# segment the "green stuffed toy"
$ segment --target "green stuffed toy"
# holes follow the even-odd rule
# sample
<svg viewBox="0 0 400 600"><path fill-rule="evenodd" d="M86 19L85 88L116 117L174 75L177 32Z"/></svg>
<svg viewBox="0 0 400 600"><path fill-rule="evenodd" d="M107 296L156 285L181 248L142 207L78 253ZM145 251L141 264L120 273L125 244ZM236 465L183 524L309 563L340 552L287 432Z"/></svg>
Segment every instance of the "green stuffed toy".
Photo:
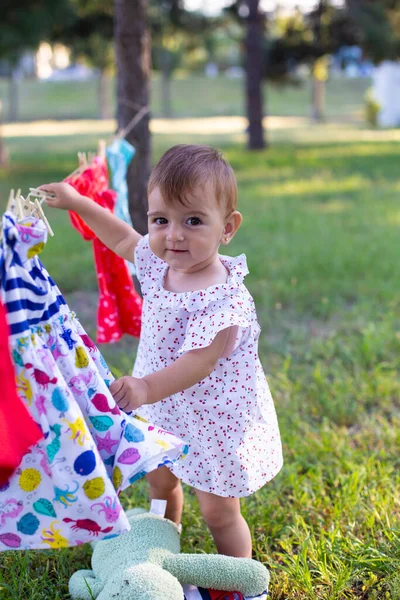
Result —
<svg viewBox="0 0 400 600"><path fill-rule="evenodd" d="M177 525L158 515L145 512L139 509L135 509L127 513L132 530L115 538L95 543L92 558L92 570L81 570L73 574L69 583L69 590L73 600L173 600L185 600L181 584L190 584L201 587L227 591L237 591L246 596L257 596L265 591L269 584L269 571L260 563L252 559L238 558L221 555L189 554L180 554L180 537Z"/></svg>

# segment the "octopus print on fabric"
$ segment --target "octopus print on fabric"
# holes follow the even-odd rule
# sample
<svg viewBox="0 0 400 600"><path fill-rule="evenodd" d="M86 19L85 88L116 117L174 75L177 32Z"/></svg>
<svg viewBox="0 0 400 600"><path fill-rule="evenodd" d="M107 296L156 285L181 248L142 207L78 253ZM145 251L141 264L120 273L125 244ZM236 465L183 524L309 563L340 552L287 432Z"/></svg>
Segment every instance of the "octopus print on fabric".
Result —
<svg viewBox="0 0 400 600"><path fill-rule="evenodd" d="M219 331L232 326L238 329L234 348L229 357L220 359L214 371L206 378L190 388L149 406L143 406L135 413L176 434L190 445L190 453L186 460L169 466L172 472L181 480L197 489L226 497L240 497L250 495L275 476L282 466L282 451L278 425L274 405L258 354L259 329L253 300L243 282L248 271L244 254L238 257L219 256L229 273L227 282L191 292L175 293L165 290L163 286L169 264L153 255L146 235L136 247L135 263L143 295L143 329L133 373L134 377L142 377L168 366L185 352L209 346Z"/></svg>
<svg viewBox="0 0 400 600"><path fill-rule="evenodd" d="M44 439L29 448L13 475L0 488L0 550L55 548L70 546L115 535L130 528L118 497L118 493L148 472L183 456L187 450L185 443L163 430L121 412L108 389L113 378L102 356L66 303L58 288L36 255L44 246L48 234L42 221L26 218L18 225L11 214L6 213L3 219L3 238L0 254L0 290L11 334L10 342L16 373L17 389L32 418L40 428ZM20 435L17 428L13 435Z"/></svg>

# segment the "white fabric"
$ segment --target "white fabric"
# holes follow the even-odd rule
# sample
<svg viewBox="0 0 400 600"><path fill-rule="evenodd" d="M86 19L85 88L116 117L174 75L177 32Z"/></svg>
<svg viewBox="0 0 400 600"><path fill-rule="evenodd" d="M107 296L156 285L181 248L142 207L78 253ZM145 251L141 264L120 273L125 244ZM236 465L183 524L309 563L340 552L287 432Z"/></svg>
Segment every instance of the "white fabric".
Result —
<svg viewBox="0 0 400 600"><path fill-rule="evenodd" d="M219 331L231 326L238 326L235 348L228 358L221 358L212 374L194 386L152 405L140 407L137 414L172 432L190 445L188 458L168 467L179 479L197 489L225 497L241 497L251 494L276 475L282 466L282 453L279 431L273 402L257 352L259 332L254 303L242 280L248 272L245 255L237 257L219 256L230 273L227 282L191 292L175 293L165 290L163 286L168 265L153 254L146 235L136 247L135 262L144 299L142 332L133 376L142 377L170 365L185 352L209 345Z"/></svg>

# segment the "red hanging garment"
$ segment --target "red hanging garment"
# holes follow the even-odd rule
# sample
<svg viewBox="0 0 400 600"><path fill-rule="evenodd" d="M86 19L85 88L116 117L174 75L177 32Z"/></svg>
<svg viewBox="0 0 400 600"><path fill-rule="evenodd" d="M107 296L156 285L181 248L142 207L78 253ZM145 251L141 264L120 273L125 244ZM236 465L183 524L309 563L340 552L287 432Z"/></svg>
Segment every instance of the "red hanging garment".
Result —
<svg viewBox="0 0 400 600"><path fill-rule="evenodd" d="M0 405L0 441L1 445L0 460L0 485L4 485L18 466L29 447L34 445L43 437L40 429L31 417L22 401L17 395L14 370L9 353L8 337L9 333L3 306L0 302L0 380L1 384Z"/></svg>
<svg viewBox="0 0 400 600"><path fill-rule="evenodd" d="M71 223L84 239L93 241L96 270L98 279L99 289L97 343L108 343L118 341L125 333L136 337L140 337L141 322L142 300L136 292L125 260L118 256L110 250L97 238L93 232L76 213L70 212ZM65 181L70 184L81 194L90 198L100 205L113 212L116 197L116 193L108 188L108 177L106 160L100 157L95 157L92 164L81 173L76 176L69 177Z"/></svg>

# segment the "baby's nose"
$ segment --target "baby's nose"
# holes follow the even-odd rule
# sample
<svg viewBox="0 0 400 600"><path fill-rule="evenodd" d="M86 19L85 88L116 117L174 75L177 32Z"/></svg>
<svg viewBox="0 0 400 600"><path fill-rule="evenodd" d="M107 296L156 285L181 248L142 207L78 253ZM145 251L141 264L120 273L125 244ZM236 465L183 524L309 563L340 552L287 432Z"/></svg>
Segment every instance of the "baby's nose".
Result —
<svg viewBox="0 0 400 600"><path fill-rule="evenodd" d="M180 241L184 239L183 232L181 228L176 226L171 225L168 230L168 232L167 236L170 241Z"/></svg>

